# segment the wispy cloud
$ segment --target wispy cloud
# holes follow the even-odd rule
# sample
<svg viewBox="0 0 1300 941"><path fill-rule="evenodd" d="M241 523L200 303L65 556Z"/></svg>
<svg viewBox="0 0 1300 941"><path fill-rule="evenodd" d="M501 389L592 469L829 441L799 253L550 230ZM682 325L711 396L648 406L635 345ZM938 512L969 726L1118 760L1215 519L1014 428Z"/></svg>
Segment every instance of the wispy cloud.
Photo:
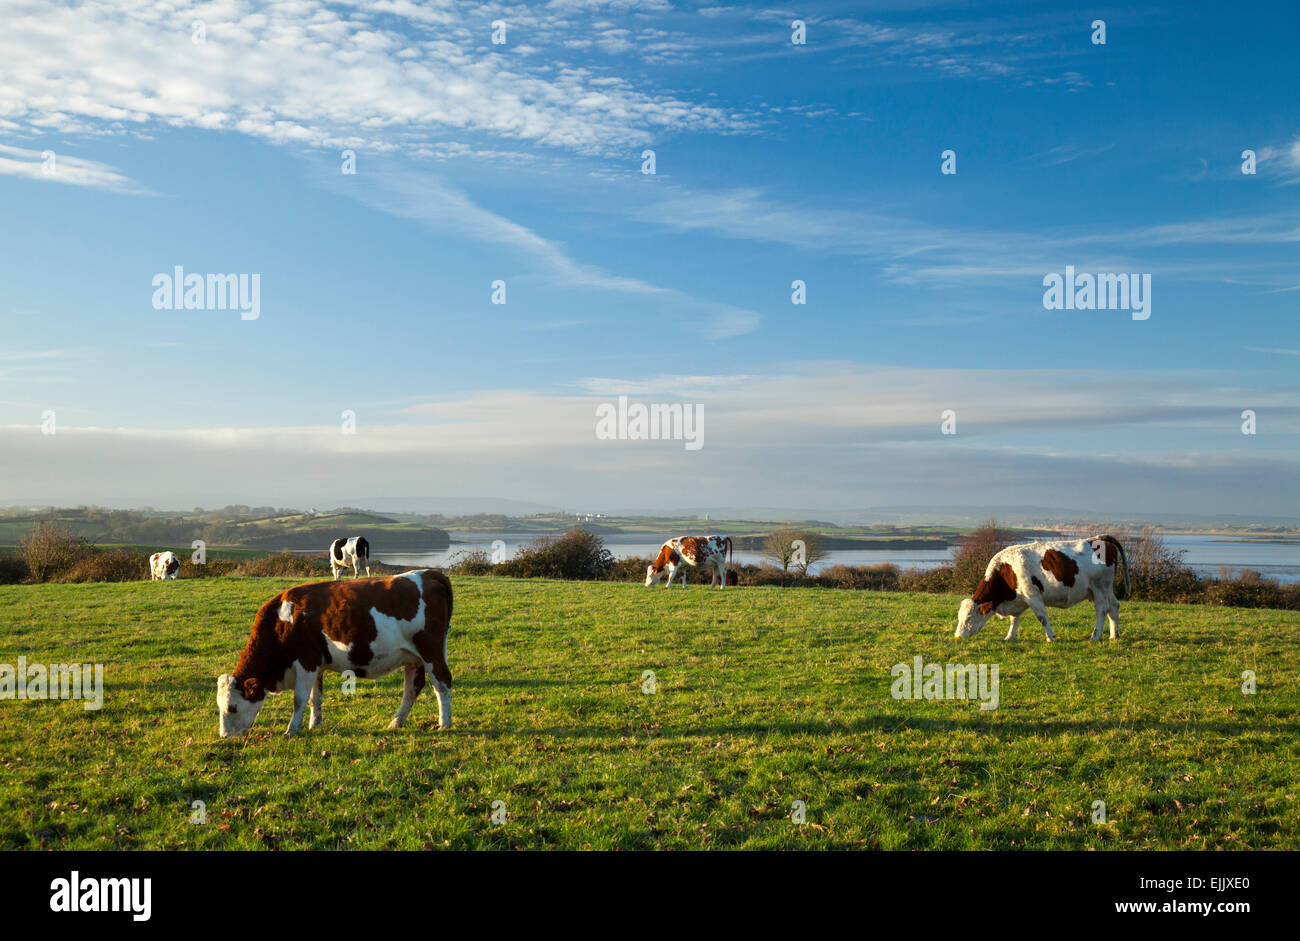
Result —
<svg viewBox="0 0 1300 941"><path fill-rule="evenodd" d="M93 188L133 195L149 195L148 189L129 179L117 168L107 164L49 150L40 151L0 144L0 173L38 181Z"/></svg>
<svg viewBox="0 0 1300 941"><path fill-rule="evenodd" d="M611 274L598 267L575 260L560 244L475 203L468 195L436 175L422 171L394 170L376 172L377 185L360 187L340 185L336 180L328 184L336 191L344 192L381 211L417 221L431 231L459 233L482 241L513 248L529 259L536 271L553 284L656 298L690 315L685 318L708 339L717 340L743 335L757 328L761 318L757 313L732 304L695 297L675 288L657 285L638 278Z"/></svg>

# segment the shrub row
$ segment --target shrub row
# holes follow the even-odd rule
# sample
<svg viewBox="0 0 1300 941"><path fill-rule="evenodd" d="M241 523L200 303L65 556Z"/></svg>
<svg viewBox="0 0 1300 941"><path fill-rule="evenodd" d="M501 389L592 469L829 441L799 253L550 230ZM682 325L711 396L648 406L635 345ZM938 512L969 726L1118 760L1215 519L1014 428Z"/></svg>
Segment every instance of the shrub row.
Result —
<svg viewBox="0 0 1300 941"><path fill-rule="evenodd" d="M733 564L739 586L778 586L860 590L971 594L991 555L1007 543L1009 535L991 523L974 532L957 550L952 563L925 570L904 570L891 563L858 566L832 565L815 575L783 570L774 564ZM1134 599L1237 607L1300 610L1300 583L1283 584L1246 568L1235 574L1222 570L1218 578L1199 576L1182 562L1181 555L1165 549L1157 536L1148 531L1120 536L1128 552ZM641 557L614 559L597 533L576 528L558 536L545 536L519 549L514 558L494 564L486 550L476 549L460 553L447 568L452 574L631 582L642 582L652 559ZM39 581L68 582L132 581L149 579L148 554L130 550L96 548L66 534L45 531L15 554L0 554L0 585ZM325 557L283 553L242 561L218 559L199 566L182 554L180 578L235 576L329 579L330 567ZM396 574L404 569L372 560L372 574ZM690 572L687 580L697 584L708 582L701 572Z"/></svg>

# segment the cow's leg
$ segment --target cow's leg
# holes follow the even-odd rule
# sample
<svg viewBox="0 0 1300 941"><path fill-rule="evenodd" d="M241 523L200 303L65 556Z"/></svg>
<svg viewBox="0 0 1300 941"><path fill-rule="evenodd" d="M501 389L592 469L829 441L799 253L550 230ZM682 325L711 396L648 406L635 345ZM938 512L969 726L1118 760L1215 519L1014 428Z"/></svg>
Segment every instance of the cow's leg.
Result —
<svg viewBox="0 0 1300 941"><path fill-rule="evenodd" d="M452 676L446 661L446 638L444 633L442 648L431 666L434 688L439 702L439 730L451 729L452 724L451 697Z"/></svg>
<svg viewBox="0 0 1300 941"><path fill-rule="evenodd" d="M404 693L398 710L388 727L389 731L400 728L404 723L414 703L425 684L425 668L423 664L408 664L404 668L405 674Z"/></svg>
<svg viewBox="0 0 1300 941"><path fill-rule="evenodd" d="M678 566L673 565L672 563L668 563L668 578L666 587L670 589L677 575L678 570Z"/></svg>
<svg viewBox="0 0 1300 941"><path fill-rule="evenodd" d="M1107 599L1094 593L1095 616L1096 615L1095 629L1091 637L1091 641L1097 641L1101 639L1109 604Z"/></svg>
<svg viewBox="0 0 1300 941"><path fill-rule="evenodd" d="M1005 638L1006 641L1013 641L1017 639L1019 614L1010 616L1010 626Z"/></svg>
<svg viewBox="0 0 1300 941"><path fill-rule="evenodd" d="M286 736L293 736L301 731L304 715L307 708L311 691L315 684L317 671L310 671L303 669L300 665L295 668L294 693L294 710L292 718L286 732Z"/></svg>
<svg viewBox="0 0 1300 941"><path fill-rule="evenodd" d="M333 579L338 581L339 575L339 567L331 552L330 561L330 565Z"/></svg>
<svg viewBox="0 0 1300 941"><path fill-rule="evenodd" d="M316 674L310 698L310 729L317 729L321 727L323 722L322 706L323 698L323 681L324 669L319 669Z"/></svg>
<svg viewBox="0 0 1300 941"><path fill-rule="evenodd" d="M1050 623L1045 606L1041 598L1032 597L1026 600L1030 608L1043 625L1046 633L1046 638L1048 642L1053 642L1056 638L1051 628Z"/></svg>
<svg viewBox="0 0 1300 941"><path fill-rule="evenodd" d="M1112 595L1109 600L1108 609L1109 631L1110 639L1117 639L1119 635L1119 602L1117 598Z"/></svg>
<svg viewBox="0 0 1300 941"><path fill-rule="evenodd" d="M451 728L452 723L451 698L452 675L446 661L446 648L447 630L443 631L440 641L435 639L434 631L426 630L416 635L414 642L425 661L425 666L430 675L439 706L439 728L443 730Z"/></svg>
<svg viewBox="0 0 1300 941"><path fill-rule="evenodd" d="M726 585L726 580L725 565L715 560L714 569L714 576L717 580L717 585L719 589L725 589Z"/></svg>

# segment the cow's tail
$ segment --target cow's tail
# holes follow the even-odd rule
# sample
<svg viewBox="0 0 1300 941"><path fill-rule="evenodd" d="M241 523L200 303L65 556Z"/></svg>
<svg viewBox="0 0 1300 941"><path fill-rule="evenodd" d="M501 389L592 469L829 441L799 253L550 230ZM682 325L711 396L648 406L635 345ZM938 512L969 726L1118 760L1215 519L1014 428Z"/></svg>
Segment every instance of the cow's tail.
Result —
<svg viewBox="0 0 1300 941"><path fill-rule="evenodd" d="M427 574L443 586L446 592L448 621L450 621L453 609L453 600L454 596L451 581L446 573L437 569L431 569Z"/></svg>
<svg viewBox="0 0 1300 941"><path fill-rule="evenodd" d="M1116 590L1116 596L1117 600L1126 600L1130 598L1132 594L1132 586L1126 554L1122 544L1112 536L1106 534L1102 539L1114 545L1119 553L1124 572L1124 594L1121 596Z"/></svg>
<svg viewBox="0 0 1300 941"><path fill-rule="evenodd" d="M730 536L726 536L723 541L727 555L727 564L730 568L734 559L734 551L732 539Z"/></svg>

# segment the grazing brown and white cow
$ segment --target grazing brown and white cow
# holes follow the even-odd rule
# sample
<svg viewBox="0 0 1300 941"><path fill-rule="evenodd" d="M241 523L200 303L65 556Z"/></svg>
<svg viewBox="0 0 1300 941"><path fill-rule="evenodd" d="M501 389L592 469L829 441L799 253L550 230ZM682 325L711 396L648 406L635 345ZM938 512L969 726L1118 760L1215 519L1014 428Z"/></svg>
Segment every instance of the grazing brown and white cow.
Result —
<svg viewBox="0 0 1300 941"><path fill-rule="evenodd" d="M176 580L180 562L175 553L169 550L152 554L149 558L151 580Z"/></svg>
<svg viewBox="0 0 1300 941"><path fill-rule="evenodd" d="M727 564L733 553L732 541L730 537L715 536L706 537L691 537L673 538L663 543L656 559L647 569L645 584L648 588L667 575L667 587L671 587L676 574L680 569L682 587L686 586L686 568L693 567L710 571L710 587L726 588L727 580Z"/></svg>
<svg viewBox="0 0 1300 941"><path fill-rule="evenodd" d="M1108 534L1072 541L1038 542L1007 547L994 555L972 597L961 601L955 637L969 637L979 631L993 614L1012 619L1006 640L1016 640L1020 614L1030 609L1043 624L1048 642L1056 640L1045 607L1068 608L1088 598L1092 598L1096 612L1096 625L1091 640L1100 640L1104 624L1108 619L1111 640L1118 637L1119 596L1115 592L1117 563L1123 562L1125 599L1131 594L1126 554L1118 541Z"/></svg>
<svg viewBox="0 0 1300 941"><path fill-rule="evenodd" d="M286 735L299 733L310 696L312 729L322 724L323 671L351 671L359 678L378 678L402 666L405 672L404 696L388 729L401 727L430 674L439 701L439 729L451 728L451 674L446 661L446 643L453 603L451 582L442 571L427 569L406 572L396 576L321 582L292 587L265 602L256 615L248 641L233 673L220 676L217 681L220 736L239 736L251 726L268 694L293 689L295 710Z"/></svg>
<svg viewBox="0 0 1300 941"><path fill-rule="evenodd" d="M330 546L329 553L332 574L334 579L338 579L345 566L351 565L355 577L359 577L359 565L364 564L368 577L370 574L368 541L364 537L356 536L347 539L339 538L334 540Z"/></svg>

